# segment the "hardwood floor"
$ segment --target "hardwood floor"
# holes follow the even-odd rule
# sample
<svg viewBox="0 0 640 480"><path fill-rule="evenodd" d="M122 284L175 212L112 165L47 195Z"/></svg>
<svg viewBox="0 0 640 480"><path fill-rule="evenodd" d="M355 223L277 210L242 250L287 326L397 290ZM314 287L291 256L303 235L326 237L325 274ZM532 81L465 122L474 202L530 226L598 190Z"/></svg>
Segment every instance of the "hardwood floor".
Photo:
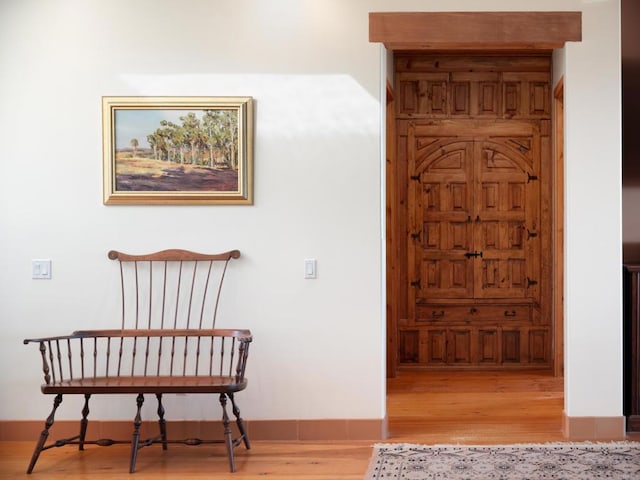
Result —
<svg viewBox="0 0 640 480"><path fill-rule="evenodd" d="M562 441L563 380L548 373L522 372L402 372L397 378L388 380L389 442L481 444ZM154 447L143 449L138 457L137 472L131 478L136 480L198 478L245 480L266 478L300 480L362 480L372 452L373 442L253 442L251 451L236 448L237 473L230 474L222 445L192 447L173 445L166 452ZM24 473L34 446L34 442L0 442L0 479L22 478L56 480L82 479L86 478L112 480L128 477L128 446L88 447L82 454L70 446L43 452L31 477ZM639 436L628 436L634 440L640 440Z"/></svg>
<svg viewBox="0 0 640 480"><path fill-rule="evenodd" d="M562 434L563 392L563 379L548 372L515 372L402 372L395 378L388 381L387 407L389 414L389 432L392 440L418 443L505 443L559 441L564 439Z"/></svg>
<svg viewBox="0 0 640 480"><path fill-rule="evenodd" d="M327 480L331 479L362 480L371 454L371 442L355 444L254 442L250 451L236 449L236 473L231 474L228 469L228 463L223 445L191 447L173 444L168 451L162 452L161 448L150 447L141 451L138 457L136 474L128 474L129 450L128 445L117 445L105 448L98 447L88 448L82 453L69 446L44 452L31 475L24 474L33 448L33 443L23 442L2 442L0 453L0 479L61 480L83 479L102 480L119 480L127 477L132 480L185 479L241 480L270 478L288 480Z"/></svg>

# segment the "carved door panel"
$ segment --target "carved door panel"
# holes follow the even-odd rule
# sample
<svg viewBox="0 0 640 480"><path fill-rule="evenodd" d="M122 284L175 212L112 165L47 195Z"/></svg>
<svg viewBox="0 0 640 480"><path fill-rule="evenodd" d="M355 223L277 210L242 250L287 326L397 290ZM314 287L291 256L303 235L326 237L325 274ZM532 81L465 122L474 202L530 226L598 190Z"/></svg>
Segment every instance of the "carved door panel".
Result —
<svg viewBox="0 0 640 480"><path fill-rule="evenodd" d="M395 56L397 164L390 191L390 207L397 219L391 227L398 298L397 320L399 364L436 368L542 367L551 365L552 323L550 307L551 289L551 154L549 104L551 61L550 56L481 56L402 54Z"/></svg>
<svg viewBox="0 0 640 480"><path fill-rule="evenodd" d="M521 299L537 297L538 259L539 197L534 147L536 140L534 135L527 137L486 137L472 130L462 137L438 136L433 127L414 127L408 132L410 189L409 200L409 276L412 286L410 293L414 306L435 299Z"/></svg>
<svg viewBox="0 0 640 480"><path fill-rule="evenodd" d="M417 148L413 150L415 167L412 171L410 221L413 229L410 235L409 249L415 260L409 262L410 276L413 280L413 292L418 294L415 301L420 302L422 298L473 298L474 276L473 265L465 256L473 247L474 241L471 217L473 206L473 142L449 138L416 138L410 130L410 143L412 136ZM414 154L421 154L417 159Z"/></svg>
<svg viewBox="0 0 640 480"><path fill-rule="evenodd" d="M483 256L474 258L476 268L474 298L512 298L516 299L537 298L537 286L539 257L538 216L539 191L538 173L534 168L539 162L534 162L532 148L535 142L533 137L519 138L495 138L479 141L475 144L475 186L474 246Z"/></svg>

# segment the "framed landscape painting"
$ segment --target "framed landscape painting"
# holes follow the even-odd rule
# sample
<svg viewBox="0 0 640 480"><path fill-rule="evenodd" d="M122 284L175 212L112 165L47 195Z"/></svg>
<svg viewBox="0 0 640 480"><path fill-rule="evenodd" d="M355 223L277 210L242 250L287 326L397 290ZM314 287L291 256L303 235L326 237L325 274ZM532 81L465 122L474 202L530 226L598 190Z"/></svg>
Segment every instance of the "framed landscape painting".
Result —
<svg viewBox="0 0 640 480"><path fill-rule="evenodd" d="M154 204L252 204L253 136L253 97L103 97L103 139L104 203L109 205Z"/></svg>

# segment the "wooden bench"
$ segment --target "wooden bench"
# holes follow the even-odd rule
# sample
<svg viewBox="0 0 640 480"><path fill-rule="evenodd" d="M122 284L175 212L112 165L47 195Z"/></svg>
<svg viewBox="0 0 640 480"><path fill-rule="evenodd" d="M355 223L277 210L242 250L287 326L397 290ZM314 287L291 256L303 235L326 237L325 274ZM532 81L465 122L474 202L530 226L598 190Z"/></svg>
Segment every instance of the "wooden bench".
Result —
<svg viewBox="0 0 640 480"><path fill-rule="evenodd" d="M119 329L95 330L78 330L69 335L27 339L23 342L39 344L44 380L41 390L44 394L54 395L53 408L46 420L26 473L31 473L41 452L53 447L76 444L82 451L87 443L103 446L124 443L131 443L129 472L134 473L139 449L157 442L166 450L169 443L196 445L204 443L225 443L231 472L235 472L234 447L242 443L249 449L250 443L234 394L246 388L245 370L252 336L248 329L215 329L221 289L229 261L240 257L240 252L235 250L220 254L201 254L184 250L167 250L151 254L133 255L110 251L108 257L119 262L122 320ZM169 439L162 400L164 394L217 394L222 408L223 434L220 439L206 440L191 438L180 440ZM86 439L90 397L97 394L136 394L132 440ZM66 394L85 395L78 435L46 444L56 411ZM142 409L146 393L157 397L158 435L141 440ZM232 433L226 402L230 400L239 433Z"/></svg>

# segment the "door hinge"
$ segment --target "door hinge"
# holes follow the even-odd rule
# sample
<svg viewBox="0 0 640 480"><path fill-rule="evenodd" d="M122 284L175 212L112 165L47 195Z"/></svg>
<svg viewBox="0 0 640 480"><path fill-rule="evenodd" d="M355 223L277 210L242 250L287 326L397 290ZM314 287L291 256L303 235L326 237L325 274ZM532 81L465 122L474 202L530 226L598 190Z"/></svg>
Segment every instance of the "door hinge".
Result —
<svg viewBox="0 0 640 480"><path fill-rule="evenodd" d="M528 180L527 178L527 183L531 182L533 180L538 180L538 176L536 175L532 175L528 173L527 172Z"/></svg>
<svg viewBox="0 0 640 480"><path fill-rule="evenodd" d="M420 232L415 232L410 234L413 240L419 240L421 235Z"/></svg>
<svg viewBox="0 0 640 480"><path fill-rule="evenodd" d="M421 280L416 280L411 282L410 283L410 284L412 287L420 289L421 287Z"/></svg>
<svg viewBox="0 0 640 480"><path fill-rule="evenodd" d="M527 229L527 240L534 238L538 236L537 232L531 232L531 231Z"/></svg>
<svg viewBox="0 0 640 480"><path fill-rule="evenodd" d="M479 257L482 258L483 256L483 252L479 252L476 251L472 252L468 252L463 255L467 258L475 258Z"/></svg>
<svg viewBox="0 0 640 480"><path fill-rule="evenodd" d="M412 175L414 176L410 176L410 179L419 182L417 183L421 183L420 175Z"/></svg>
<svg viewBox="0 0 640 480"><path fill-rule="evenodd" d="M527 284L527 288L534 286L538 284L538 281L531 279L528 277L526 277Z"/></svg>

